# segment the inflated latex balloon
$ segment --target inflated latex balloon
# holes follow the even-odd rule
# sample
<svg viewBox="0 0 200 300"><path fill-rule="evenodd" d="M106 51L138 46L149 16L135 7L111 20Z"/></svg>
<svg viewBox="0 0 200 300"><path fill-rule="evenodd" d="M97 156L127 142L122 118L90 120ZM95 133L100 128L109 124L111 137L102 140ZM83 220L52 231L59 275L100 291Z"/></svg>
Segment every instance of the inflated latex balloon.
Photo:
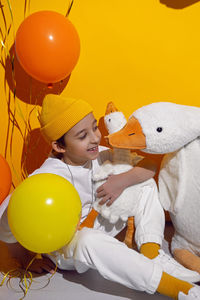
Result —
<svg viewBox="0 0 200 300"><path fill-rule="evenodd" d="M11 197L8 208L8 219L9 225L13 234L19 243L27 249L37 253L49 253L58 249L69 243L76 231L80 219L81 211L81 202L78 193L72 184L62 177L54 174L45 173L31 176L23 181L14 191Z"/></svg>
<svg viewBox="0 0 200 300"><path fill-rule="evenodd" d="M78 34L73 24L69 20L68 18L61 14L54 11L39 11L28 16L21 24L16 32L15 47L17 56L20 63L26 72L34 78L42 82L49 83L49 84L57 82L67 77L73 70L78 60L80 52L80 42Z"/></svg>

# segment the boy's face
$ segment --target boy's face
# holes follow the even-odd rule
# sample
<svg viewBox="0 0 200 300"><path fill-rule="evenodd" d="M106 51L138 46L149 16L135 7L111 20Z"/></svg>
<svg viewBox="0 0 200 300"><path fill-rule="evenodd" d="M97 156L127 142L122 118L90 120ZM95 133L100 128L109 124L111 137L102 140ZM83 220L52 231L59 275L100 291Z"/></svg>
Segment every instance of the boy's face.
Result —
<svg viewBox="0 0 200 300"><path fill-rule="evenodd" d="M97 122L94 117L93 113L90 113L79 122L65 134L65 151L63 154L63 160L67 163L74 165L80 165L85 164L88 160L92 160L97 158L99 153L98 147L101 139L101 134L97 126Z"/></svg>

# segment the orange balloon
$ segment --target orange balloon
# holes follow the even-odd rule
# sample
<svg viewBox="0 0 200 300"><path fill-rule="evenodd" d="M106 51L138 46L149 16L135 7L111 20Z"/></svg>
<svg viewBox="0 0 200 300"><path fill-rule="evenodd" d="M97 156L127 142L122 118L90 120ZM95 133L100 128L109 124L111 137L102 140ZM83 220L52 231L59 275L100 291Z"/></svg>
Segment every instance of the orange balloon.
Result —
<svg viewBox="0 0 200 300"><path fill-rule="evenodd" d="M45 83L55 83L67 77L73 70L78 60L80 52L80 42L78 34L73 24L64 16L59 13L52 11L39 11L28 16L21 24L16 33L15 46L17 57L20 63L26 72L34 78Z"/></svg>
<svg viewBox="0 0 200 300"><path fill-rule="evenodd" d="M10 168L7 162L3 156L1 154L0 157L0 205L9 193L11 185L12 180Z"/></svg>

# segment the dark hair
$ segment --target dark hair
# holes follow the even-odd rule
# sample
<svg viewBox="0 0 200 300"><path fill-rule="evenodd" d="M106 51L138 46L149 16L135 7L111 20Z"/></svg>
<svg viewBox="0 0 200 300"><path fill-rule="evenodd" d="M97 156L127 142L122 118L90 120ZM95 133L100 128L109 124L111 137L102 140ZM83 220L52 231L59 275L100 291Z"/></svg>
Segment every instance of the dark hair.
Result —
<svg viewBox="0 0 200 300"><path fill-rule="evenodd" d="M60 138L56 140L56 143L62 148L64 148L66 145L65 141L64 137L65 139L65 133L64 135L60 137ZM52 153L56 158L61 159L62 159L63 155L63 153L60 153L56 152L53 148Z"/></svg>
<svg viewBox="0 0 200 300"><path fill-rule="evenodd" d="M64 135L60 137L60 138L56 140L57 144L61 147L65 147L66 146L65 141L64 137L65 139L65 133Z"/></svg>

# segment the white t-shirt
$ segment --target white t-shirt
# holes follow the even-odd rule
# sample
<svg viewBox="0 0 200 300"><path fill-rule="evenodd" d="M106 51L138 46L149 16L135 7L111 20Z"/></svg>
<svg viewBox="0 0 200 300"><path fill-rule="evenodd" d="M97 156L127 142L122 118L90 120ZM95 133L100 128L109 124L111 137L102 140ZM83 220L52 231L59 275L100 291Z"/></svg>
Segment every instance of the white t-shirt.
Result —
<svg viewBox="0 0 200 300"><path fill-rule="evenodd" d="M79 194L82 204L82 213L81 222L85 219L92 208L92 205L95 200L95 193L93 189L92 178L92 174L95 173L100 165L107 160L112 161L112 150L108 148L103 146L99 146L99 154L98 158L85 164L84 166L76 166L68 165L61 160L57 158L50 157L45 160L41 167L35 170L30 176L43 173L49 173L58 175L63 177L73 184ZM10 243L16 242L16 241L10 230L8 223L7 216L7 212L6 208L9 202L10 195L4 201L4 205L0 207L0 240ZM133 167L136 163L143 158L135 153L132 153L133 161Z"/></svg>
<svg viewBox="0 0 200 300"><path fill-rule="evenodd" d="M103 162L111 159L112 155L110 149L107 148L100 145L99 150L100 152L98 158L92 161L90 161L83 166L78 166L68 165L61 160L57 158L53 158L51 157L47 158L40 168L35 170L30 176L43 173L50 173L62 176L63 177L73 184L79 194L81 200L82 206L82 215L81 222L86 218L92 207L92 205L95 199L95 194L93 188L92 179L92 175Z"/></svg>

